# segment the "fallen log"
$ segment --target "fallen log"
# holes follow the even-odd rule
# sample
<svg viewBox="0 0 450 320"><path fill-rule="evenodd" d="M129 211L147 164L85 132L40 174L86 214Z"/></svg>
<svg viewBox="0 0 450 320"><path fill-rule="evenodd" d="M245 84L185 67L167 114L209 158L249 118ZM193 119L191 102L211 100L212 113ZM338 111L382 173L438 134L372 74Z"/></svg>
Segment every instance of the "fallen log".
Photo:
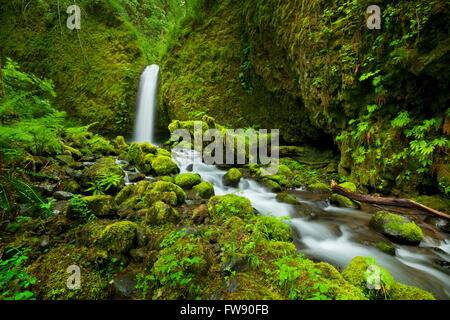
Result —
<svg viewBox="0 0 450 320"><path fill-rule="evenodd" d="M415 201L409 199L395 198L380 197L365 195L356 192L352 192L346 189L341 187L333 180L331 183L331 189L333 193L339 194L356 201L368 203L373 204L390 206L406 208L416 209L430 213L431 213L445 219L450 219L450 215L433 209L425 206Z"/></svg>

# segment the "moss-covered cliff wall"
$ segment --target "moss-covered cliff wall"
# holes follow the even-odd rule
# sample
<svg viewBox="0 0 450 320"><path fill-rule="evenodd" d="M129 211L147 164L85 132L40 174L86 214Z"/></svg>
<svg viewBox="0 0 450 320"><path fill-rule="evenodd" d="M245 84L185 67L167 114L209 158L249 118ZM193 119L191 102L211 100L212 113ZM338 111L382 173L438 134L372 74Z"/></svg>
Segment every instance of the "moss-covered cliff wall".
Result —
<svg viewBox="0 0 450 320"><path fill-rule="evenodd" d="M20 63L23 69L53 80L58 95L54 104L67 111L69 116L79 119L84 123L98 122L94 129L106 133L127 133L132 129L136 90L140 73L147 63L142 40L139 34L123 13L127 13L120 1L76 1L81 9L81 30L69 30L66 25L68 15L65 10L75 2L66 0L54 1L33 1L29 2L1 0L0 24L3 30L0 34L0 52L3 63L7 56Z"/></svg>
<svg viewBox="0 0 450 320"><path fill-rule="evenodd" d="M221 122L235 127L257 125L266 128L280 128L285 142L298 143L323 140L323 132L336 143L341 152L340 173L361 185L384 193L423 192L448 192L448 143L449 124L448 97L449 27L448 23L449 5L447 1L368 1L364 0L344 1L300 1L258 0L249 2L229 1L207 1L208 10L195 19L186 21L185 31L179 41L165 57L162 70L163 80L162 90L163 108L170 118L186 119L199 114L199 110L214 116ZM371 5L378 5L381 9L382 30L368 30L366 9Z"/></svg>

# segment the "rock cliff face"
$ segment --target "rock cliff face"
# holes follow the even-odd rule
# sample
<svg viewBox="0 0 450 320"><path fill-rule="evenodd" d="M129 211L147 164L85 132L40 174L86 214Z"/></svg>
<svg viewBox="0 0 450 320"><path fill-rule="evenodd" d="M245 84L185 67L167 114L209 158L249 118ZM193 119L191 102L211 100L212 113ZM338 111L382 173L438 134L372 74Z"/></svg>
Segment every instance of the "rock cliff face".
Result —
<svg viewBox="0 0 450 320"><path fill-rule="evenodd" d="M144 47L138 33L127 20L126 15L120 15L120 10L124 10L124 5L115 6L115 1L78 1L81 11L81 30L70 30L67 26L68 15L65 10L74 2L66 0L54 1L31 1L27 6L21 1L10 1L2 0L1 5L0 22L2 29L0 36L1 47L0 52L3 62L7 56L18 62L24 70L53 80L58 95L54 104L67 112L73 118L81 119L84 124L97 122L95 129L104 133L129 132L132 127L136 92L139 75L145 66Z"/></svg>
<svg viewBox="0 0 450 320"><path fill-rule="evenodd" d="M205 113L217 118L219 122L235 127L254 126L264 128L280 128L284 143L320 142L326 144L335 141L341 152L340 173L369 188L384 192L411 192L419 186L431 192L447 187L445 175L420 175L421 168L432 168L431 172L448 172L444 149L448 150L448 99L447 88L449 45L447 20L449 5L444 1L300 1L260 0L248 2L227 0L205 2L203 13L185 22L183 34L162 60L162 110L171 119L199 118ZM369 16L366 12L369 5L378 5L381 10L381 30L369 30L366 23ZM416 144L433 149L427 154L413 148ZM432 143L441 138L441 144Z"/></svg>

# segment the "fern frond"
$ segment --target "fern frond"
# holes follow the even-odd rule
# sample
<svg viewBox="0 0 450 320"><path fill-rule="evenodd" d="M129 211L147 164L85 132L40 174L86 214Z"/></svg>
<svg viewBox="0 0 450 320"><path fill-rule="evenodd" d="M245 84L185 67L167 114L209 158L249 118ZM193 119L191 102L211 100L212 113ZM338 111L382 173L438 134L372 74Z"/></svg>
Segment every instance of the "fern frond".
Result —
<svg viewBox="0 0 450 320"><path fill-rule="evenodd" d="M18 197L22 202L30 205L36 208L41 208L41 205L45 205L46 203L40 194L29 184L15 177L10 176L8 178L11 188Z"/></svg>

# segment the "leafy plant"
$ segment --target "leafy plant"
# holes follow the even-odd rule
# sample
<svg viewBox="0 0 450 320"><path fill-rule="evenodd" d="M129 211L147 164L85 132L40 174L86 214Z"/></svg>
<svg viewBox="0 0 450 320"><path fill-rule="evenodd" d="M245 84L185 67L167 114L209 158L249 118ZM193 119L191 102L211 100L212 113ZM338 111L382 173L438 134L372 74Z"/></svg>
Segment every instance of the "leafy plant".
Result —
<svg viewBox="0 0 450 320"><path fill-rule="evenodd" d="M32 292L28 290L31 285L35 284L36 279L31 277L23 271L23 264L29 257L25 254L30 250L27 248L21 250L14 247L7 250L3 255L15 252L10 259L3 260L5 259L0 260L0 299L11 300L35 300Z"/></svg>

